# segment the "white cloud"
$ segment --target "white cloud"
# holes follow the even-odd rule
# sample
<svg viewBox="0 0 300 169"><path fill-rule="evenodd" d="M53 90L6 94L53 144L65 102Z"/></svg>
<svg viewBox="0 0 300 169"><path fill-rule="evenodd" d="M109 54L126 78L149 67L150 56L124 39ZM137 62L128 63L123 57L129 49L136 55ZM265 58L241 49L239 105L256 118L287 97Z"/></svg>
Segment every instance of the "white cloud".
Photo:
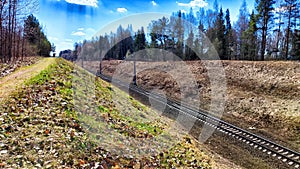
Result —
<svg viewBox="0 0 300 169"><path fill-rule="evenodd" d="M49 36L49 40L52 41L57 41L60 40L56 37Z"/></svg>
<svg viewBox="0 0 300 169"><path fill-rule="evenodd" d="M64 40L66 41L60 41L57 43L55 43L56 49L56 53L60 53L58 52L68 49L73 49L74 43L75 42L68 41Z"/></svg>
<svg viewBox="0 0 300 169"><path fill-rule="evenodd" d="M74 4L87 6L98 7L98 0L64 0L68 3L70 3Z"/></svg>
<svg viewBox="0 0 300 169"><path fill-rule="evenodd" d="M84 31L84 28L78 28L78 31Z"/></svg>
<svg viewBox="0 0 300 169"><path fill-rule="evenodd" d="M75 36L85 36L86 34L85 33L81 31L76 31L78 32L72 32L72 35Z"/></svg>
<svg viewBox="0 0 300 169"><path fill-rule="evenodd" d="M209 4L203 0L193 0L188 3L185 3L175 2L179 5L177 6L189 7L193 7L191 8L198 7L205 7Z"/></svg>
<svg viewBox="0 0 300 169"><path fill-rule="evenodd" d="M124 13L128 11L126 8L117 8L117 12Z"/></svg>
<svg viewBox="0 0 300 169"><path fill-rule="evenodd" d="M92 35L96 33L96 30L92 28L88 28L87 27L86 32L88 35Z"/></svg>
<svg viewBox="0 0 300 169"><path fill-rule="evenodd" d="M66 42L72 43L74 41L71 39L65 39L65 43Z"/></svg>
<svg viewBox="0 0 300 169"><path fill-rule="evenodd" d="M157 6L158 5L155 1L151 1L151 3L153 6Z"/></svg>

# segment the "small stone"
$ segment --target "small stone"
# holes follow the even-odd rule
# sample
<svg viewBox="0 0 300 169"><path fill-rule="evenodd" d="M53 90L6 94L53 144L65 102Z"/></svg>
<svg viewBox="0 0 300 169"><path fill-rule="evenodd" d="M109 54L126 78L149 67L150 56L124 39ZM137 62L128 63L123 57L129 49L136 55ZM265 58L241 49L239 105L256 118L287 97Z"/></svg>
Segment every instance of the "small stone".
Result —
<svg viewBox="0 0 300 169"><path fill-rule="evenodd" d="M45 168L47 168L47 169L52 167L52 165L50 164L46 165Z"/></svg>
<svg viewBox="0 0 300 169"><path fill-rule="evenodd" d="M257 128L253 127L249 127L249 130L255 130Z"/></svg>
<svg viewBox="0 0 300 169"><path fill-rule="evenodd" d="M23 155L17 155L16 158L19 159L23 157Z"/></svg>
<svg viewBox="0 0 300 169"><path fill-rule="evenodd" d="M36 164L35 167L40 168L42 167L41 164Z"/></svg>

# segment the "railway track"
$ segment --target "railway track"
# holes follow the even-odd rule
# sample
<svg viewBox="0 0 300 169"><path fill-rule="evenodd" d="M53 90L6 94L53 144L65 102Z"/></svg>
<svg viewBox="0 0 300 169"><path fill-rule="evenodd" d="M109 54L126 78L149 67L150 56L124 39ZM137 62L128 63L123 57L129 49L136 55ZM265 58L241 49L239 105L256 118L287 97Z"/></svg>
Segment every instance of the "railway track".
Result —
<svg viewBox="0 0 300 169"><path fill-rule="evenodd" d="M296 169L300 168L300 153L287 148L269 140L238 127L221 120L213 116L202 110L197 110L189 105L185 103L179 102L178 100L167 98L167 106L172 109L177 111L180 113L190 117L196 119L220 132L239 140L243 143L256 149L261 152L266 154L273 158L277 158L277 160L281 160L285 164L291 168L295 168ZM145 90L134 85L130 85L130 90L135 92L146 97L151 98L161 104L166 104L165 98L158 94L154 93L150 93ZM119 87L124 88L128 88L128 84L114 78L113 82ZM96 75L106 81L111 82L112 80L111 78L103 75Z"/></svg>

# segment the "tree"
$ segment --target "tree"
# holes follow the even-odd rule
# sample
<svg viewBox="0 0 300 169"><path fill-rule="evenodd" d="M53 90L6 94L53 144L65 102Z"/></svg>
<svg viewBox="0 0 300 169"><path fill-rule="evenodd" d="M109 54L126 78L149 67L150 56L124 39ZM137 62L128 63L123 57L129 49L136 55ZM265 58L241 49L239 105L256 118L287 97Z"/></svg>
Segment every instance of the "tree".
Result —
<svg viewBox="0 0 300 169"><path fill-rule="evenodd" d="M205 25L205 17L206 19L205 13L205 9L204 8L200 8L198 12L197 10L197 14L196 12L198 22L202 24L204 29Z"/></svg>
<svg viewBox="0 0 300 169"><path fill-rule="evenodd" d="M47 39L45 36L46 35L41 35L41 37L40 42L38 46L39 50L39 55L42 56L49 56L49 54L51 50L51 44Z"/></svg>
<svg viewBox="0 0 300 169"><path fill-rule="evenodd" d="M264 60L264 57L266 49L266 44L269 27L271 20L272 22L273 15L272 11L274 10L273 4L274 5L276 1L274 0L255 0L256 4L256 6L255 7L258 13L258 22L259 28L261 31L261 38L262 36L260 52L261 60Z"/></svg>
<svg viewBox="0 0 300 169"><path fill-rule="evenodd" d="M16 0L4 0L0 2L0 18L1 28L0 33L1 45L0 43L1 49L0 54L2 61L6 62L7 61L12 61L12 59L16 58L16 47L13 45L18 42L16 37L17 35L17 9L18 1Z"/></svg>
<svg viewBox="0 0 300 169"><path fill-rule="evenodd" d="M146 47L146 39L145 34L143 26L140 31L139 29L137 35L135 35L135 42L134 40L135 51L144 50Z"/></svg>
<svg viewBox="0 0 300 169"><path fill-rule="evenodd" d="M140 31L139 29L138 32L135 36L134 45L134 51L142 51L139 53L143 56L139 56L140 59L144 59L146 58L146 54L145 51L142 50L146 49L146 38L145 34L144 29L142 26Z"/></svg>
<svg viewBox="0 0 300 169"><path fill-rule="evenodd" d="M185 59L188 60L195 60L197 56L196 55L194 51L193 52L194 46L194 35L193 30L191 30L186 41L185 52Z"/></svg>
<svg viewBox="0 0 300 169"><path fill-rule="evenodd" d="M174 29L176 38L177 40L176 45L176 49L175 54L182 59L185 60L184 56L183 55L183 50L184 42L183 44L184 38L184 29L183 25L182 14L180 10L177 15L176 21Z"/></svg>
<svg viewBox="0 0 300 169"><path fill-rule="evenodd" d="M151 30L151 35L150 33L151 39L152 48L153 47L159 47L161 49L166 49L167 47L167 41L168 29L169 23L169 19L165 17L164 17L156 21L152 21L152 22L149 26L149 27Z"/></svg>
<svg viewBox="0 0 300 169"><path fill-rule="evenodd" d="M284 27L284 10L285 10L282 6L282 4L283 0L279 0L281 1L277 1L276 6L279 7L275 10L274 15L275 26L276 26L274 30L273 31L274 34L276 34L274 38L274 40L272 46L273 47L272 52L275 52L276 54L275 58L277 59L279 58L278 53L282 53L284 46L283 41L284 43L284 37L283 39L284 33L283 34L282 30Z"/></svg>
<svg viewBox="0 0 300 169"><path fill-rule="evenodd" d="M249 21L250 23L249 17L250 15L248 11L246 0L243 0L243 2L239 10L239 14L238 19L235 26L235 29L237 33L237 52L238 58L242 59L244 58L247 51L245 51L245 46L242 46L246 44L247 40L243 34L249 27Z"/></svg>
<svg viewBox="0 0 300 169"><path fill-rule="evenodd" d="M131 34L131 29L132 29L130 25L125 29L120 25L117 29L117 30L116 34L112 33L111 32L110 39L110 49L105 57L105 58L109 59L117 59L121 60L125 59L129 51L131 54L134 50L134 46L133 48L134 42L133 38Z"/></svg>
<svg viewBox="0 0 300 169"><path fill-rule="evenodd" d="M219 14L218 14L214 29L215 38L213 40L213 44L215 44L215 46L221 59L227 59L226 52L226 48L225 29L224 16L222 8L221 7Z"/></svg>
<svg viewBox="0 0 300 169"><path fill-rule="evenodd" d="M157 48L158 47L157 38L158 40L157 35L154 31L155 30L151 30L150 37L151 39L150 48Z"/></svg>
<svg viewBox="0 0 300 169"><path fill-rule="evenodd" d="M34 47L26 42L24 38L24 29L23 24L24 20L28 14L35 12L38 6L38 0L1 0L0 5L0 58L2 62L14 62L21 58L22 59L26 56L31 55L30 51L33 51Z"/></svg>
<svg viewBox="0 0 300 169"><path fill-rule="evenodd" d="M199 55L201 56L199 57L203 57L204 52L203 50L204 46L203 48L205 41L204 43L205 39L205 34L204 34L206 30L205 30L203 22L200 19L198 27L198 35L196 35L197 39L196 37L194 44L195 44L195 50L197 50ZM198 57L197 58L198 60Z"/></svg>
<svg viewBox="0 0 300 169"><path fill-rule="evenodd" d="M32 14L28 16L24 23L24 37L29 43L34 44L38 43L40 35L40 26L38 21Z"/></svg>
<svg viewBox="0 0 300 169"><path fill-rule="evenodd" d="M33 48L32 54L43 56L49 56L49 54L51 50L51 44L48 40L41 27L38 20L32 14L28 16L24 23L24 35L23 35L25 39Z"/></svg>
<svg viewBox="0 0 300 169"><path fill-rule="evenodd" d="M218 0L215 0L213 5L214 13L214 20L212 21L216 21L217 17L219 13L219 5Z"/></svg>
<svg viewBox="0 0 300 169"><path fill-rule="evenodd" d="M233 33L230 17L230 13L228 8L226 11L225 20L226 20L225 35L225 43L226 47L225 45L226 50L225 53L227 58L230 59L232 58L233 45L234 45Z"/></svg>
<svg viewBox="0 0 300 169"><path fill-rule="evenodd" d="M286 36L285 53L285 59L289 59L288 58L290 46L290 41L291 27L296 25L296 22L292 19L299 16L299 9L297 7L297 0L283 0L285 1L285 5L282 7L286 9L286 12L284 14L287 20Z"/></svg>
<svg viewBox="0 0 300 169"><path fill-rule="evenodd" d="M243 50L245 51L245 55L243 59L250 60L257 60L257 29L258 31L257 24L257 15L256 15L253 10L252 13L250 16L249 28L242 34L243 38L247 39L246 43L243 45L244 49Z"/></svg>
<svg viewBox="0 0 300 169"><path fill-rule="evenodd" d="M294 36L293 41L293 47L294 45L293 51L294 53L293 56L294 54L293 59L295 60L299 60L300 62L300 30L298 29L296 29L293 35Z"/></svg>

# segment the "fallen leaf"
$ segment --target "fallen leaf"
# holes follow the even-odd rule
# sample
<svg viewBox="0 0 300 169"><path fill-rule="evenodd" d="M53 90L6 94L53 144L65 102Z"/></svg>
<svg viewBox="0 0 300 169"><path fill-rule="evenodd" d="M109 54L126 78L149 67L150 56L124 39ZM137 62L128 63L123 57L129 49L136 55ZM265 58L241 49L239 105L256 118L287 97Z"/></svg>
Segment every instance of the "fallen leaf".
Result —
<svg viewBox="0 0 300 169"><path fill-rule="evenodd" d="M47 135L49 135L50 132L47 128L44 133Z"/></svg>
<svg viewBox="0 0 300 169"><path fill-rule="evenodd" d="M79 160L79 165L81 166L85 164L85 161L83 160Z"/></svg>

